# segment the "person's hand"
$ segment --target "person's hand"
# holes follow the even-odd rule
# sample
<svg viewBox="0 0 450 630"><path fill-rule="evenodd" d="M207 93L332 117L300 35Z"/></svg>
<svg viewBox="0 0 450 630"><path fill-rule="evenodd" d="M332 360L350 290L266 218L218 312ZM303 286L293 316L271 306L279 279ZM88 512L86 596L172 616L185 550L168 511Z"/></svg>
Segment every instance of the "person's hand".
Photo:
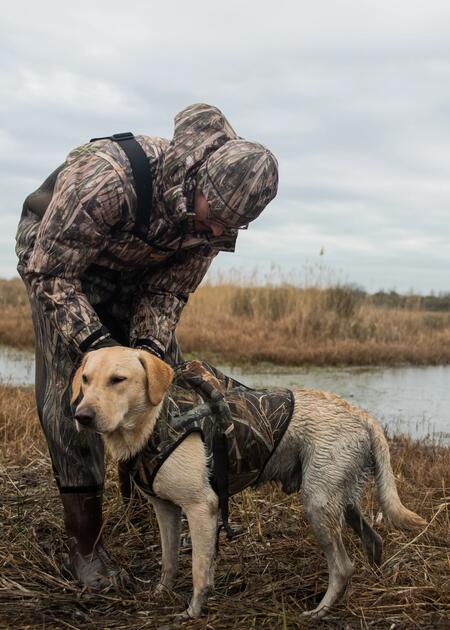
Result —
<svg viewBox="0 0 450 630"><path fill-rule="evenodd" d="M114 347L123 345L110 336L108 336L96 342L94 342L88 349L87 347L86 353L100 349L110 347Z"/></svg>
<svg viewBox="0 0 450 630"><path fill-rule="evenodd" d="M155 345L157 344L151 346L146 344L141 344L135 347L135 349L141 350L145 350L145 351L162 360L164 360L164 353Z"/></svg>

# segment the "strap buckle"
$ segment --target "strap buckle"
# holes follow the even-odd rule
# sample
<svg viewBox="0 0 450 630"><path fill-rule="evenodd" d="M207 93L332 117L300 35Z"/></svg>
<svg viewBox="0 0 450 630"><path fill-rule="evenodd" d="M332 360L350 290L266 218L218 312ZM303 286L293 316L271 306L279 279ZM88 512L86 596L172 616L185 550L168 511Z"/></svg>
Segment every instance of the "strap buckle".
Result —
<svg viewBox="0 0 450 630"><path fill-rule="evenodd" d="M119 142L123 140L132 139L134 138L134 134L131 132L124 132L120 133L114 134L110 137L114 140Z"/></svg>
<svg viewBox="0 0 450 630"><path fill-rule="evenodd" d="M112 140L118 142L134 138L134 134L131 132L123 132L115 134L114 134L110 136L100 137L98 137L90 139L90 142L92 142L105 139Z"/></svg>

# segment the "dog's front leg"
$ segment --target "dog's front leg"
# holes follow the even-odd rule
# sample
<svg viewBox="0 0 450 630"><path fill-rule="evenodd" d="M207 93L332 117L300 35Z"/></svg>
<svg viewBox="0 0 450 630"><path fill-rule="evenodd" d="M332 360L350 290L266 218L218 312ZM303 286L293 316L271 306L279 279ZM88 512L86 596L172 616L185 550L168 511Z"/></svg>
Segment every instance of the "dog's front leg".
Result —
<svg viewBox="0 0 450 630"><path fill-rule="evenodd" d="M155 510L156 515L160 531L162 551L162 569L160 581L154 591L154 593L157 597L167 589L172 589L177 574L178 566L178 555L180 539L181 521L181 508L168 501L166 501L153 497L151 501Z"/></svg>
<svg viewBox="0 0 450 630"><path fill-rule="evenodd" d="M193 504L184 508L187 516L192 542L192 560L193 594L190 604L183 616L187 618L196 618L200 615L206 604L209 593L214 587L214 563L218 514L218 503L216 494L210 489L204 501Z"/></svg>

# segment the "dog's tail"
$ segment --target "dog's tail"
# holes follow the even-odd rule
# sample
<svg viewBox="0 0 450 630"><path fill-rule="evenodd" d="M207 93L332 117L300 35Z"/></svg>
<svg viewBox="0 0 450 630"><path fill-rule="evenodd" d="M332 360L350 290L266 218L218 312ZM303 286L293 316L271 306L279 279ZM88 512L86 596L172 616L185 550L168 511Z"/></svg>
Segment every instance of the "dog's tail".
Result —
<svg viewBox="0 0 450 630"><path fill-rule="evenodd" d="M405 507L400 500L397 490L393 471L391 466L389 448L388 444L382 429L378 422L369 417L368 426L375 463L375 478L378 495L384 514L393 527L401 529L414 529L423 528L428 523L418 515Z"/></svg>

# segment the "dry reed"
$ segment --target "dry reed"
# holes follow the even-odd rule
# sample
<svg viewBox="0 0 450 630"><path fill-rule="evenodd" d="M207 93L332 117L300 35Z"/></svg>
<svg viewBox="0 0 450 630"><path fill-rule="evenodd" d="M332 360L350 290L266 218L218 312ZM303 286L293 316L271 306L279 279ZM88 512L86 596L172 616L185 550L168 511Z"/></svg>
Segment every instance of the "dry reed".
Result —
<svg viewBox="0 0 450 630"><path fill-rule="evenodd" d="M403 532L389 531L382 522L375 526L384 539L384 562L381 571L375 571L365 560L358 540L346 530L345 541L356 570L348 595L323 622L308 624L300 619L301 612L315 605L326 586L327 576L326 563L313 538L297 495L286 496L274 487L246 492L232 500L231 521L242 532L232 543L222 539L219 553L215 592L203 619L183 625L194 630L327 628L360 629L448 628L449 610L448 533L450 524L449 449L443 446L401 438L391 438L392 461L400 493L406 505L426 518L430 524L426 531L415 536ZM44 442L37 425L31 389L0 386L0 428L2 455L0 470L1 499L0 512L0 628L142 629L167 628L174 614L182 610L191 592L190 553L186 549L181 556L181 570L175 593L160 601L154 601L151 593L159 572L160 548L155 518L146 505L136 505L132 514L124 508L119 495L114 466L108 465L105 506L105 536L107 545L119 563L135 577L136 592L83 593L59 571L65 548L61 511ZM370 487L363 505L369 519L374 519L377 512Z"/></svg>
<svg viewBox="0 0 450 630"><path fill-rule="evenodd" d="M258 286L254 285L240 286L242 279L236 278L232 284L224 280L218 284L203 284L191 298L182 316L178 332L183 351L188 354L230 363L266 361L283 365L384 364L441 364L450 362L450 313L425 310L417 296L404 299L401 307L380 306L376 296L367 295L348 287L337 286L325 288L314 286L300 287L289 284ZM17 347L32 347L33 333L29 307L24 288L20 280L2 280L0 284L0 343Z"/></svg>
<svg viewBox="0 0 450 630"><path fill-rule="evenodd" d="M300 288L292 285L240 286L233 284L206 285L199 288L183 314L178 332L183 351L214 359L218 357L227 363L266 361L284 365L387 364L436 364L450 362L450 314L445 312L431 312L415 308L388 308L375 305L371 296L362 296L358 291L339 286L323 289L315 287Z"/></svg>
<svg viewBox="0 0 450 630"><path fill-rule="evenodd" d="M0 280L0 344L7 345L19 348L28 348L33 347L34 341L34 335L30 308L28 299L24 285L20 279L14 279L12 280Z"/></svg>

